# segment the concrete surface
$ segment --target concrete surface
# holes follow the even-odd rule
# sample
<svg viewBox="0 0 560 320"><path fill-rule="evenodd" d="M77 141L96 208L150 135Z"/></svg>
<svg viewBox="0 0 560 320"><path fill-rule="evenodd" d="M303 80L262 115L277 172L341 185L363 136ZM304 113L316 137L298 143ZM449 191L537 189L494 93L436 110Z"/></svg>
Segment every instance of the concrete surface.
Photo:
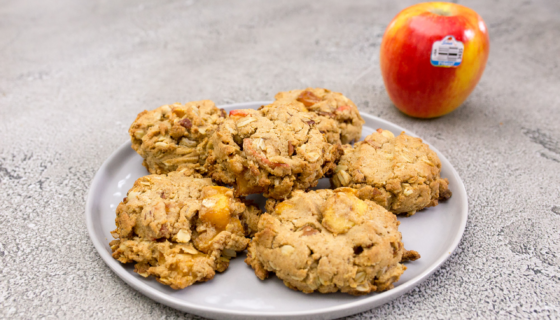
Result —
<svg viewBox="0 0 560 320"><path fill-rule="evenodd" d="M102 261L88 238L84 218L84 204L90 181L102 162L128 138L126 129L139 111L166 103L208 98L220 103L270 99L277 91L310 86L326 87L346 94L365 112L376 115L410 129L432 143L450 159L465 182L470 202L470 216L463 240L456 254L426 282L399 299L350 319L465 318L560 318L560 27L560 1L459 1L480 13L489 27L492 49L485 74L473 94L459 110L440 119L421 121L406 117L392 106L382 83L378 63L380 39L390 19L413 1L340 1L320 2L240 1L47 1L3 0L0 9L0 318L67 318L140 319L193 318L145 298L114 275Z"/></svg>

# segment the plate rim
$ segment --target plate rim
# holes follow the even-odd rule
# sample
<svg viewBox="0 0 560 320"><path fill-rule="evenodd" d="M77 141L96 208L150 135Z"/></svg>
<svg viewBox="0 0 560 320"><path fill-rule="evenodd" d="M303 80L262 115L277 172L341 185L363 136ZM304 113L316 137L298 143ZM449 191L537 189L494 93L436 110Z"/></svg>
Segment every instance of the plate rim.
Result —
<svg viewBox="0 0 560 320"><path fill-rule="evenodd" d="M462 193L465 200L462 205L460 219L460 230L447 247L445 251L450 253L441 255L438 259L417 276L393 289L373 295L365 299L327 308L299 311L277 312L248 310L244 311L233 310L229 311L204 306L196 305L155 290L125 270L121 263L114 259L104 247L105 243L96 236L94 220L94 199L99 192L95 192L99 187L102 177L110 163L122 153L131 150L131 142L127 141L116 149L103 163L96 172L89 187L85 208L86 224L89 236L100 256L113 272L129 285L139 292L160 303L179 310L203 316L250 318L268 318L266 319L293 317L318 317L327 315L331 318L354 314L380 306L406 293L423 282L442 266L455 252L461 240L465 230L468 218L468 197L463 181L454 167L448 159L432 145L422 139L437 154L441 161L447 162L453 174L457 177L456 192ZM403 128L399 125L360 111L362 118L368 118L386 125L395 126L406 132L410 136L418 137L417 135ZM268 104L273 101L252 101L241 103L219 105L220 108L230 108L255 106Z"/></svg>

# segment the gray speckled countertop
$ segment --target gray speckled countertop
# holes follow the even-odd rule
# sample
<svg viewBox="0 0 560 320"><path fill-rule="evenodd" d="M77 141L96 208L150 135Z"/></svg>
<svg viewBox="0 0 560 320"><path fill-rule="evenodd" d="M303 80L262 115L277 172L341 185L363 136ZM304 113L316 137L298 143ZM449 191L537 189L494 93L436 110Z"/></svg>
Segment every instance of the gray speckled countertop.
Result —
<svg viewBox="0 0 560 320"><path fill-rule="evenodd" d="M433 276L406 295L351 319L388 318L560 318L560 2L556 0L540 1L458 1L476 10L487 22L491 39L491 52L485 75L463 107L447 116L433 120L414 120L395 110L385 92L379 69L379 46L384 29L395 14L413 1L260 2L256 1L76 1L45 1L5 0L0 7L0 318L71 318L136 319L193 318L148 299L119 279L103 262L92 245L85 227L84 206L89 184L100 164L128 138L127 128L139 111L175 101L213 99L217 104L271 99L277 91L310 86L326 87L347 94L362 110L400 125L423 137L448 157L463 179L469 196L469 219L464 237L456 253Z"/></svg>

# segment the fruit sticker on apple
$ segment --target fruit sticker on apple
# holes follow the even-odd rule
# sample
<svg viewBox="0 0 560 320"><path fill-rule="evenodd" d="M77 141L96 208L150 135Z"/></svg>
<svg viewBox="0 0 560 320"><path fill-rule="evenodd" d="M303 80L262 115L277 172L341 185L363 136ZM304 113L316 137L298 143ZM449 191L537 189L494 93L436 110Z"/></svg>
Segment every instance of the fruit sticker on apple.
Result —
<svg viewBox="0 0 560 320"><path fill-rule="evenodd" d="M455 67L459 66L462 60L462 56L464 48L463 43L455 40L453 36L450 35L445 37L440 41L433 42L431 60L432 65L436 66L447 67Z"/></svg>
<svg viewBox="0 0 560 320"><path fill-rule="evenodd" d="M474 89L483 73L489 53L489 39L486 26L481 17L473 10L457 4L440 2L419 3L403 10L393 19L387 28L382 40L380 55L381 71L387 92L396 107L407 115L422 118L430 118L442 116L454 110L462 104Z"/></svg>

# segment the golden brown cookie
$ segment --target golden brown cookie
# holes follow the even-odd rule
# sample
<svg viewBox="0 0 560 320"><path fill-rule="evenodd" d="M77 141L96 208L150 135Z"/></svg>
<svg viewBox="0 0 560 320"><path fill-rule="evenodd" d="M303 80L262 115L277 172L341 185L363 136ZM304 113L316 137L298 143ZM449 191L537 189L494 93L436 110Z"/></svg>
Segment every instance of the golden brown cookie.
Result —
<svg viewBox="0 0 560 320"><path fill-rule="evenodd" d="M250 109L231 111L229 117L212 136L209 146L206 168L213 180L226 184L235 185L237 195L245 195L262 192L266 198L284 199L293 190L308 189L317 185L319 179L334 169L342 151L341 145L328 143L316 125L319 121L316 114L303 111L294 103L290 103L262 111Z"/></svg>
<svg viewBox="0 0 560 320"><path fill-rule="evenodd" d="M340 93L330 91L330 90L319 88L309 88L302 90L294 90L278 93L274 99L281 100L295 101L299 103L309 111L313 112L321 116L331 118L337 121L340 132L340 140L342 144L352 143L359 140L361 136L362 127L365 122L360 115L357 107L352 101Z"/></svg>
<svg viewBox="0 0 560 320"><path fill-rule="evenodd" d="M340 188L335 190L326 189L308 192L294 191L289 199L282 201L268 200L266 213L261 216L256 234L248 248L246 263L252 267L259 278L263 281L272 272L290 288L308 293L316 291L323 293L340 291L355 295L363 295L371 292L391 289L406 268L400 262L405 251L398 228L399 223L394 215L372 201L359 199L356 195L356 189Z"/></svg>
<svg viewBox="0 0 560 320"><path fill-rule="evenodd" d="M209 138L226 116L225 111L216 107L212 101L208 100L188 102L184 105L178 103L162 106L154 110L141 112L131 126L129 130L133 149L144 158L143 164L152 174L160 174L187 168L192 172L196 171L203 173L202 169L206 156L206 147Z"/></svg>
<svg viewBox="0 0 560 320"><path fill-rule="evenodd" d="M424 208L438 205L438 200L444 200L451 197L451 192L448 188L448 180L440 178L441 163L436 153L420 140L402 133L396 137L390 131L379 129L377 131L366 137L364 141L356 143L354 147L348 145L344 145L344 153L331 180L335 187L351 187L357 189L359 197L373 200L395 214L405 213L411 215Z"/></svg>
<svg viewBox="0 0 560 320"><path fill-rule="evenodd" d="M300 115L306 119L308 124L319 131L325 138L328 143L333 144L341 144L341 132L338 121L331 117L318 115L319 114L311 112L304 107L304 105L294 100L286 99L280 99L282 100L277 100L268 105L262 106L258 109L263 116L271 120L278 120L283 121L290 117L295 112L292 110L299 110L297 111L304 114Z"/></svg>
<svg viewBox="0 0 560 320"><path fill-rule="evenodd" d="M260 210L235 198L231 189L214 185L210 179L201 179L189 177L181 172L173 172L166 175L150 175L138 179L127 195L117 208L116 229L112 233L116 239L110 243L114 258L123 263L135 263L135 271L144 277L153 276L160 282L176 289L182 289L196 282L202 282L212 279L216 271L223 272L228 267L229 259L236 256L236 252L244 251L249 241L245 236L251 236L256 230Z"/></svg>

